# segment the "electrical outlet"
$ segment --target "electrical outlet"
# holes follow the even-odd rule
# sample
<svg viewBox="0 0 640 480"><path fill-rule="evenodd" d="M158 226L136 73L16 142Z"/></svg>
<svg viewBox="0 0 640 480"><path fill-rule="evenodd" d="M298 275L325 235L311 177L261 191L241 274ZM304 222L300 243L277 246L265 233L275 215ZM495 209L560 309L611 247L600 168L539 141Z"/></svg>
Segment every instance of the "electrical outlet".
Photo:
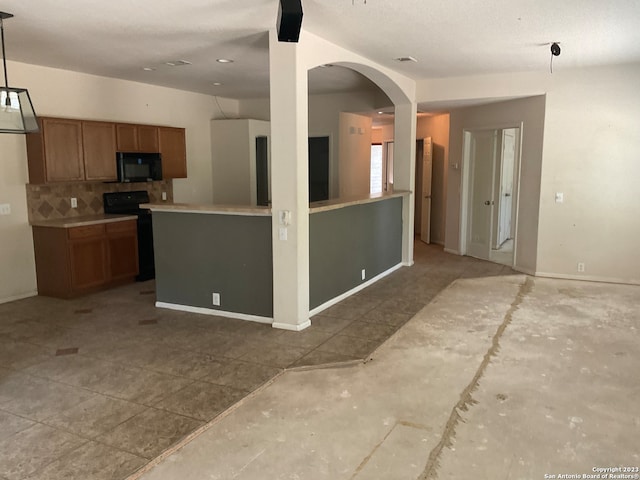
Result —
<svg viewBox="0 0 640 480"><path fill-rule="evenodd" d="M561 192L556 192L555 195L555 202L558 203L563 203L564 199L564 194Z"/></svg>
<svg viewBox="0 0 640 480"><path fill-rule="evenodd" d="M161 197L163 201L166 201L167 199L167 193L163 191L161 194Z"/></svg>
<svg viewBox="0 0 640 480"><path fill-rule="evenodd" d="M214 306L220 306L220 301L221 301L219 293L212 293L212 302Z"/></svg>
<svg viewBox="0 0 640 480"><path fill-rule="evenodd" d="M77 208L78 206L77 202L77 198L73 197L70 200L71 208Z"/></svg>
<svg viewBox="0 0 640 480"><path fill-rule="evenodd" d="M366 271L367 270L363 269L361 271L361 279L364 280L365 280L366 276Z"/></svg>
<svg viewBox="0 0 640 480"><path fill-rule="evenodd" d="M288 238L288 234L287 227L285 227L281 226L280 228L279 226L279 240L283 241L287 241Z"/></svg>
<svg viewBox="0 0 640 480"><path fill-rule="evenodd" d="M581 273L584 272L585 272L585 263L581 262L578 262L577 265L577 271Z"/></svg>
<svg viewBox="0 0 640 480"><path fill-rule="evenodd" d="M10 215L11 213L11 209L10 204L0 204L0 215Z"/></svg>

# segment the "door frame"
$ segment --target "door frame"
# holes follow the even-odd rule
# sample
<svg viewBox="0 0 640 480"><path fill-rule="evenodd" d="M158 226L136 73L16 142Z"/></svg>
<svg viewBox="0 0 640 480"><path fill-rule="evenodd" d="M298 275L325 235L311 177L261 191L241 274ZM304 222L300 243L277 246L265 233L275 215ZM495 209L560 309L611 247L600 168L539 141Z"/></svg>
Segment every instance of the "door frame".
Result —
<svg viewBox="0 0 640 480"><path fill-rule="evenodd" d="M514 168L516 172L514 176L517 191L514 200L513 208L515 208L514 220L515 224L514 233L513 259L512 266L517 265L518 243L520 193L521 187L521 172L522 150L524 130L524 122L521 121L477 127L463 128L462 133L463 157L462 155L461 170L460 215L459 224L460 238L459 236L460 255L467 255L467 242L469 225L470 221L469 214L469 199L471 180L470 176L471 168L471 135L475 132L491 130L501 130L513 128L519 129L519 133L516 150L517 156Z"/></svg>

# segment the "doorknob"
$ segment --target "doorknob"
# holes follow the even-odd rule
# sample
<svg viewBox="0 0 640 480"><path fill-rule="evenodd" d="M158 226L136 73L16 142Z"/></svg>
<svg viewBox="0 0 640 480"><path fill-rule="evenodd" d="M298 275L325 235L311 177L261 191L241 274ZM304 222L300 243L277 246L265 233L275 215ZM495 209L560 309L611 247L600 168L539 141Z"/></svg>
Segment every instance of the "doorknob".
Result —
<svg viewBox="0 0 640 480"><path fill-rule="evenodd" d="M493 205L494 203L495 202L491 201L488 200L483 203L488 206L490 205Z"/></svg>
<svg viewBox="0 0 640 480"><path fill-rule="evenodd" d="M427 199L431 198L431 196L426 196L423 198Z"/></svg>
<svg viewBox="0 0 640 480"><path fill-rule="evenodd" d="M509 193L505 193L505 197L509 197L512 195Z"/></svg>

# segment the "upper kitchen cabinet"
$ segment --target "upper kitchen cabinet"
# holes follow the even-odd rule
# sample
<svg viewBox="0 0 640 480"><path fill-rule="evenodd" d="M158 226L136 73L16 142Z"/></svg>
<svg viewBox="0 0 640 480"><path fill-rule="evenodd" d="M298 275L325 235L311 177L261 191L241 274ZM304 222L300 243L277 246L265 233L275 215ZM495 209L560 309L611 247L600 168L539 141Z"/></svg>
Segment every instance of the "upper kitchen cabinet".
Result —
<svg viewBox="0 0 640 480"><path fill-rule="evenodd" d="M158 127L159 148L162 158L162 162L163 178L167 179L176 178L187 178L186 151L185 129L181 128L165 127Z"/></svg>
<svg viewBox="0 0 640 480"><path fill-rule="evenodd" d="M146 125L126 124L116 124L117 136L117 151L122 152L138 152L157 153L159 150L158 127Z"/></svg>
<svg viewBox="0 0 640 480"><path fill-rule="evenodd" d="M117 180L116 161L116 131L115 124L108 122L82 121L82 137L85 177L86 180Z"/></svg>
<svg viewBox="0 0 640 480"><path fill-rule="evenodd" d="M26 135L29 174L30 182L35 183L59 182L84 180L84 168L82 138L82 122L77 120L39 117L40 132Z"/></svg>

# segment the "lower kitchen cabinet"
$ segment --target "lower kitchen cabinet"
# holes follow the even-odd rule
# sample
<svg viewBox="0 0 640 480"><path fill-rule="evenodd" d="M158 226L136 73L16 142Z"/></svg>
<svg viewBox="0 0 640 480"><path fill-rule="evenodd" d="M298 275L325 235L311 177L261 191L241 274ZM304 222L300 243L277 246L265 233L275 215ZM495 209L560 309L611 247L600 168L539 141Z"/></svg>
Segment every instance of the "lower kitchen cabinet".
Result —
<svg viewBox="0 0 640 480"><path fill-rule="evenodd" d="M42 295L67 298L115 284L134 280L138 272L137 234L135 219L115 222L64 228L60 227L33 226L38 292Z"/></svg>

